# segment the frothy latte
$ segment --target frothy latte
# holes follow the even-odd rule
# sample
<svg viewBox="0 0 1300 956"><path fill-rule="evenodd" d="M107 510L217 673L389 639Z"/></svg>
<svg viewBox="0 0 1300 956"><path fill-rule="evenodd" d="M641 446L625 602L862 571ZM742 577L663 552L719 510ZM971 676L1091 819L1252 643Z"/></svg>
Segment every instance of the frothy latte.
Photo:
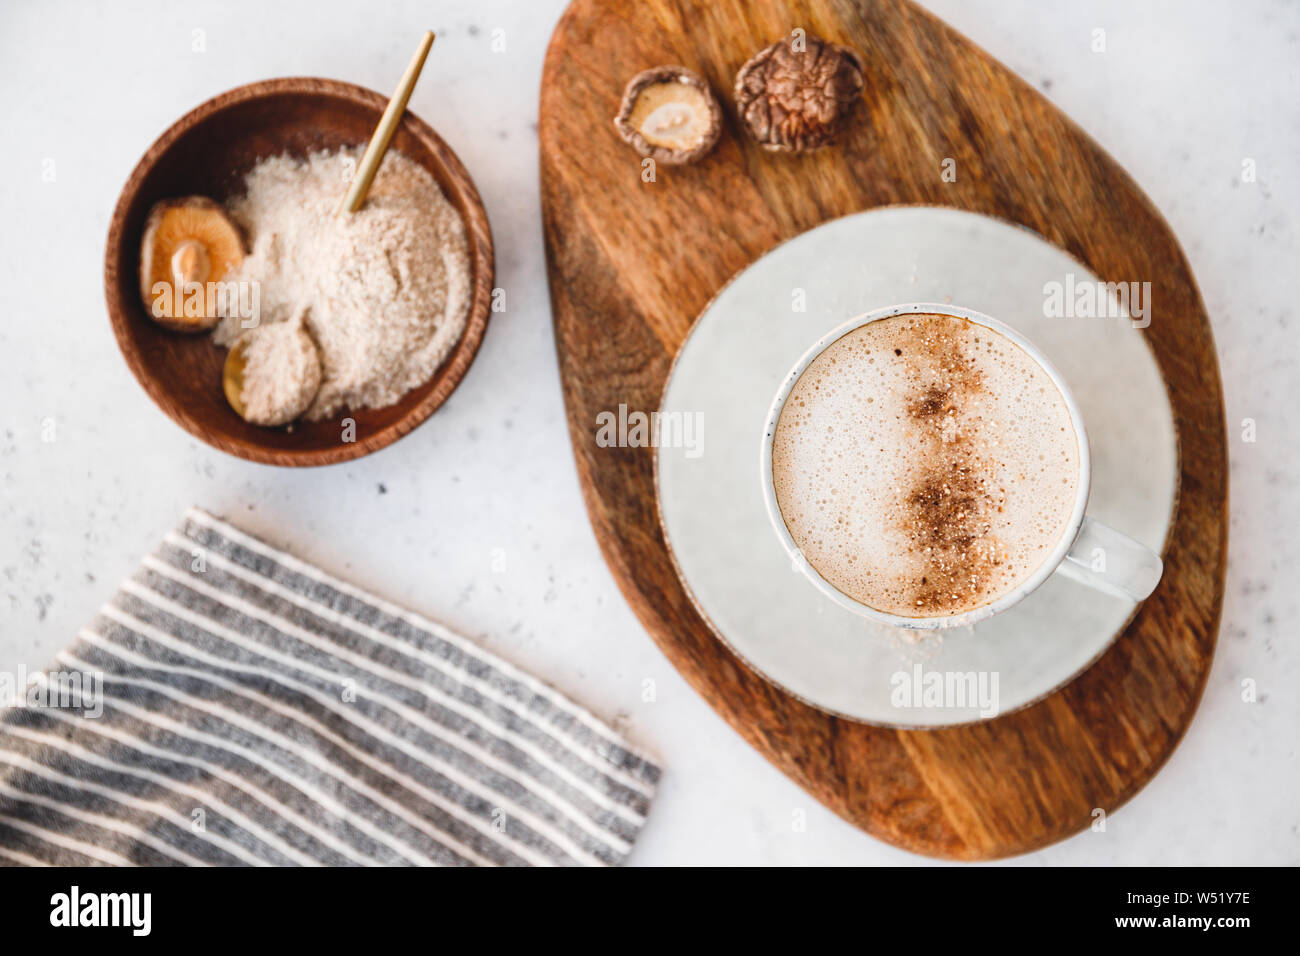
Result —
<svg viewBox="0 0 1300 956"><path fill-rule="evenodd" d="M1080 475L1079 445L1066 401L1042 366L1013 342L988 327L961 318L936 314L906 314L870 322L836 340L810 363L791 390L775 428L772 451L774 488L782 518L806 560L833 586L860 603L886 613L917 618L957 615L990 604L1016 587L1039 568L1066 531L1075 503Z"/></svg>

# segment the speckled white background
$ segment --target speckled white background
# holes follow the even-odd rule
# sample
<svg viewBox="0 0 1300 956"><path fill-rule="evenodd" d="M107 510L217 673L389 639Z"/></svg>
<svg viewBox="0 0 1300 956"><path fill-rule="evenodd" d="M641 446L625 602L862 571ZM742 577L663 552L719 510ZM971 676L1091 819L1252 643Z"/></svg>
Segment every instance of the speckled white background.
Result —
<svg viewBox="0 0 1300 956"><path fill-rule="evenodd" d="M668 768L634 863L855 864L924 862L869 838L822 808L749 749L678 677L634 619L602 561L585 515L566 433L550 324L538 206L536 108L542 58L563 0L366 3L45 3L11 0L0 6L0 116L5 130L0 175L0 670L45 663L192 502L209 508L333 571L463 630L618 722ZM492 220L509 312L495 317L475 366L447 406L408 439L355 464L311 471L278 470L237 461L197 443L155 409L121 361L106 318L100 279L107 219L130 168L163 128L201 100L246 81L296 73L340 78L389 92L424 27L440 36L411 106L452 144L474 175ZM1018 863L1300 863L1299 651L1296 644L1300 453L1293 439L1300 354L1295 297L1300 141L1300 4L1283 0L1041 3L1030 0L930 0L927 5L1034 84L1101 142L1147 191L1184 243L1213 320L1225 383L1231 442L1232 513L1228 586L1219 649L1198 716L1165 770L1099 833L1086 833ZM1240 683L1257 681L1258 702L1242 703ZM1106 53L1091 52L1093 29L1106 30ZM1240 440L1244 418L1256 421L1257 442ZM1256 161L1257 182L1241 182L1245 158ZM657 702L641 703L644 680L656 682ZM206 52L192 51L192 30L205 30ZM495 29L504 30L505 52L490 50ZM796 810L807 812L806 833L791 827ZM506 555L504 574L491 570L496 548ZM54 442L41 440L45 420L55 421Z"/></svg>

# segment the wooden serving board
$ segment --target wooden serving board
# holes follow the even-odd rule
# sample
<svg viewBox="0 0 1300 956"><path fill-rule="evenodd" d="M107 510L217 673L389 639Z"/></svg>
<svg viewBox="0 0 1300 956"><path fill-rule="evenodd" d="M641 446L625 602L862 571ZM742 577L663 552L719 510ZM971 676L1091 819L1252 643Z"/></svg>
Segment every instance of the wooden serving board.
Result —
<svg viewBox="0 0 1300 956"><path fill-rule="evenodd" d="M1225 410L1210 326L1190 269L1170 229L1136 185L1101 148L1027 84L930 14L899 0L574 0L555 31L545 64L540 107L541 186L552 306L569 426L588 509L608 563L631 605L668 658L730 725L785 773L838 813L881 839L919 853L966 860L1000 857L1040 848L1091 825L1096 807L1110 812L1136 793L1168 758L1194 713L1211 663L1222 601L1228 519ZM598 448L595 416L609 409L656 410L674 354L697 316L727 279L778 243L834 217L887 204L940 204L1020 222L1066 250L1107 281L1151 281L1152 323L1146 334L1168 386L1180 440L1180 494L1162 583L1110 650L1077 680L1033 706L984 723L934 731L902 731L855 723L807 706L752 672L717 639L692 605L674 571L656 513L652 448ZM753 53L797 27L858 50L867 66L863 102L837 145L809 156L770 155L746 139L730 96L736 71ZM619 139L612 124L626 80L645 67L682 64L705 76L724 106L725 126L719 146L696 166L658 168L655 182L643 182L640 157ZM941 177L944 158L956 160L956 182Z"/></svg>

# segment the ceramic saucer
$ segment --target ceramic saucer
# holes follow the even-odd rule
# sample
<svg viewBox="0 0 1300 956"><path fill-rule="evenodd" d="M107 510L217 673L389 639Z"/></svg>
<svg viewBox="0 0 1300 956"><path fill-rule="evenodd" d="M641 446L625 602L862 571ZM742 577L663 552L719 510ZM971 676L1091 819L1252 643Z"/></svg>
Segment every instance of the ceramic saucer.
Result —
<svg viewBox="0 0 1300 956"><path fill-rule="evenodd" d="M891 726L932 728L991 717L988 698L947 697L939 706L915 706L917 694L935 674L995 677L994 714L1017 709L1061 687L1103 653L1136 610L1131 600L1107 596L1055 575L1016 607L973 628L934 632L921 638L870 622L825 599L787 558L768 520L760 483L759 450L765 415L784 376L813 341L852 316L894 304L934 301L962 305L998 318L1035 341L1065 378L1081 407L1094 458L1089 514L1160 552L1171 525L1177 489L1177 445L1172 413L1161 376L1140 330L1128 318L1051 317L1044 305L1051 289L1072 293L1097 278L1069 255L1028 230L991 218L944 208L894 207L849 216L822 225L772 250L734 278L705 310L682 346L664 393L661 412L694 416L701 428L689 447L679 441L656 452L657 488L665 536L686 589L716 634L758 673L816 707L854 719Z"/></svg>

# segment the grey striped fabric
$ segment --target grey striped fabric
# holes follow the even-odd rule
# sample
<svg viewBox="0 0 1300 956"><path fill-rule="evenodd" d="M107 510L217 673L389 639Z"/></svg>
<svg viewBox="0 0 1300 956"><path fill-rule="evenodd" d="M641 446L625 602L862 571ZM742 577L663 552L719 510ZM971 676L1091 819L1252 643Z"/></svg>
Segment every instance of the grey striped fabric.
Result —
<svg viewBox="0 0 1300 956"><path fill-rule="evenodd" d="M85 865L612 865L625 860L643 824L661 771L611 729L552 689L445 628L347 585L204 512L194 509L51 668L51 686L83 680L81 696L11 707L0 718L0 864Z"/></svg>

